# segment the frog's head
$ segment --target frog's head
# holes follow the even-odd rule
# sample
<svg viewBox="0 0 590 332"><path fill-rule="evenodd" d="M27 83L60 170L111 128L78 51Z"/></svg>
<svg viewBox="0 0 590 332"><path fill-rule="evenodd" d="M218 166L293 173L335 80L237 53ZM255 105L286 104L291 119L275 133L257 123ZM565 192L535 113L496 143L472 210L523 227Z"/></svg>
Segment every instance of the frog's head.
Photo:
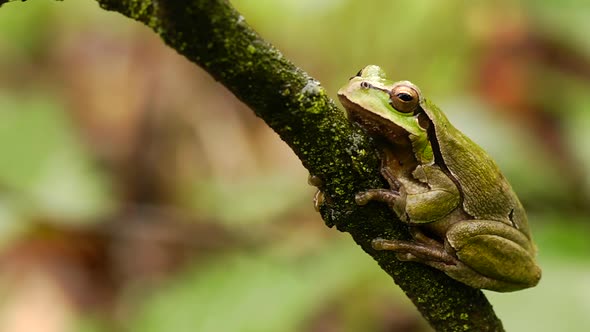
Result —
<svg viewBox="0 0 590 332"><path fill-rule="evenodd" d="M415 136L426 137L426 130L419 125L418 116L422 99L420 89L410 82L406 81L393 82L387 78L385 73L379 66L369 65L358 72L356 76L352 77L347 84L338 91L338 97L348 113L349 120L358 124L373 135L378 135L392 142L396 142L401 138L407 138L409 134Z"/></svg>

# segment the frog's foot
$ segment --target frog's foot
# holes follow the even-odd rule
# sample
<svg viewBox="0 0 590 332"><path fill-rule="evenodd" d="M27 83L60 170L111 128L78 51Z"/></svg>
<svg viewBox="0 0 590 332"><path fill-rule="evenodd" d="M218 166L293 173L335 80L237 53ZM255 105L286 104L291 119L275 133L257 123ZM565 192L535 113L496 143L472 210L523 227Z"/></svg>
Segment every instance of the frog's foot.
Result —
<svg viewBox="0 0 590 332"><path fill-rule="evenodd" d="M376 250L383 250L396 251L398 259L406 261L416 261L440 268L439 265L455 265L460 264L459 260L445 251L443 246L438 243L433 244L429 243L423 243L410 241L392 240L377 238L372 241L372 247ZM429 239L427 241L433 241L435 240Z"/></svg>
<svg viewBox="0 0 590 332"><path fill-rule="evenodd" d="M319 187L320 187L323 185L323 181L319 177L315 175L309 174L308 179L308 184L312 186Z"/></svg>
<svg viewBox="0 0 590 332"><path fill-rule="evenodd" d="M394 204L396 200L400 197L399 192L394 190L386 189L370 189L365 191L357 193L355 196L355 200L358 205L365 205L372 200L382 202L392 205Z"/></svg>
<svg viewBox="0 0 590 332"><path fill-rule="evenodd" d="M444 248L443 244L436 240L428 236L418 227L410 227L409 229L410 233L415 241L422 244L433 247L442 249Z"/></svg>
<svg viewBox="0 0 590 332"><path fill-rule="evenodd" d="M323 181L317 176L309 174L308 179L308 183L309 185L317 187L318 189L314 195L313 200L314 208L316 212L319 212L320 210L321 205L323 205L325 200L325 196L323 192L322 192L320 188L323 184Z"/></svg>
<svg viewBox="0 0 590 332"><path fill-rule="evenodd" d="M318 189L314 195L313 200L314 209L316 212L320 212L320 207L324 204L325 198L325 196L323 192L319 189Z"/></svg>

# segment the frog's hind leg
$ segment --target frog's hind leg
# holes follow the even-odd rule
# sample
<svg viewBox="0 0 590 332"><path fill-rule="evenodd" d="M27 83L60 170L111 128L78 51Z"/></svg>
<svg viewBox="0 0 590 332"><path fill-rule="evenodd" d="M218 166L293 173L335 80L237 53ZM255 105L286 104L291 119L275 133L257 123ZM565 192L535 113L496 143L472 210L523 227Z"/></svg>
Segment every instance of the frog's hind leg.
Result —
<svg viewBox="0 0 590 332"><path fill-rule="evenodd" d="M422 259L430 259L438 257L448 262L453 261L454 257L448 255L448 250L445 250L444 244L439 241L427 235L418 227L410 227L409 230L414 241L407 241L391 240L377 239L372 242L374 248L378 250L388 250L397 251L400 260L411 260L413 261L418 260L418 256Z"/></svg>
<svg viewBox="0 0 590 332"><path fill-rule="evenodd" d="M396 251L398 259L406 261L416 261L428 264L430 265L429 262L437 262L437 265L455 265L459 263L458 259L445 251L443 246L438 243L422 243L414 241L388 240L380 238L372 240L372 247L377 250L383 250Z"/></svg>
<svg viewBox="0 0 590 332"><path fill-rule="evenodd" d="M463 262L469 264L470 268L482 275L488 276L496 280L502 280L513 285L520 285L520 288L530 287L537 284L541 276L541 269L536 265L535 258L536 249L528 237L512 226L498 221L490 220L468 220L454 224L447 232L448 243L452 246L458 258Z"/></svg>
<svg viewBox="0 0 590 332"><path fill-rule="evenodd" d="M469 267L457 258L447 252L439 242L433 245L423 243L407 241L390 240L378 239L372 241L373 248L377 250L388 250L395 251L398 259L404 261L409 261L418 262L430 266L443 272L452 278L475 288L483 288L501 291L507 291L522 288L508 283L492 279L482 275ZM435 241L429 238L428 242Z"/></svg>
<svg viewBox="0 0 590 332"><path fill-rule="evenodd" d="M421 227L410 227L410 229L409 230L414 240L420 243L426 244L435 247L443 248L443 244L440 242L426 235L420 228Z"/></svg>

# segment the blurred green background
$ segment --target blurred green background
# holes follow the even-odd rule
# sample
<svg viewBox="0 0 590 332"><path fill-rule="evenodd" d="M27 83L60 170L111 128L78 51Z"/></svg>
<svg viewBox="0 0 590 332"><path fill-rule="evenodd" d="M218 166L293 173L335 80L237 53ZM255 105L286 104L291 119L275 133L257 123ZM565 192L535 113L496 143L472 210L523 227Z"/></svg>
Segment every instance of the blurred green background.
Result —
<svg viewBox="0 0 590 332"><path fill-rule="evenodd" d="M103 12L92 0L32 1L5 4L0 12L0 331L258 331L431 331L410 303L385 273L346 236L326 227L311 206L314 189L306 184L307 172L286 145L251 112L204 72L169 49L147 28L116 13ZM590 137L590 41L590 3L583 1L375 1L237 0L232 2L259 34L278 47L293 62L319 80L331 95L364 65L379 64L394 78L411 80L449 115L454 124L483 146L496 159L525 205L538 247L544 277L536 288L505 294L486 292L508 331L588 331L590 327Z"/></svg>

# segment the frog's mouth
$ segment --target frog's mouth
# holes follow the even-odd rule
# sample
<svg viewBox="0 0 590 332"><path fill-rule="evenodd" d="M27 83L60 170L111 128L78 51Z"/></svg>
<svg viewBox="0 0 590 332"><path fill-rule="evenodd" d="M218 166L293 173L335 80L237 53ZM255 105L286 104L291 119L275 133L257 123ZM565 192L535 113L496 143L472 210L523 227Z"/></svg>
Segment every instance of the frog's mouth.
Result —
<svg viewBox="0 0 590 332"><path fill-rule="evenodd" d="M346 110L349 121L357 124L360 126L372 136L378 137L388 141L392 144L397 145L411 145L408 131L389 120L375 113L369 111L351 101L343 96L339 95L340 100Z"/></svg>

